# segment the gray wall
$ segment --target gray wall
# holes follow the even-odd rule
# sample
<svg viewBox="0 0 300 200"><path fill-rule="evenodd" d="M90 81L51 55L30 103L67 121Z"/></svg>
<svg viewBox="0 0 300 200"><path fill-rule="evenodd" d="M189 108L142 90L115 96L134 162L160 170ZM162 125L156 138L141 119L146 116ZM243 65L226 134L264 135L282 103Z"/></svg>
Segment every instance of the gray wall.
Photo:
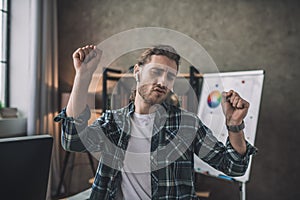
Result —
<svg viewBox="0 0 300 200"><path fill-rule="evenodd" d="M211 0L187 0L183 1L175 0L155 1L125 0L121 1L113 0L108 1L84 0L58 0L59 48L60 84L61 92L70 91L74 75L71 59L72 52L80 46L91 43L96 44L116 33L137 27L154 26L172 29L186 34L201 44L208 52L216 63L220 71L226 71L264 69L266 74L256 141L256 145L259 149L259 155L254 156L250 180L247 184L247 199L296 199L300 194L297 181L300 175L299 147L300 137L298 133L300 128L299 99L300 57L300 17L300 2L291 0L283 1ZM226 192L220 188L220 192Z"/></svg>

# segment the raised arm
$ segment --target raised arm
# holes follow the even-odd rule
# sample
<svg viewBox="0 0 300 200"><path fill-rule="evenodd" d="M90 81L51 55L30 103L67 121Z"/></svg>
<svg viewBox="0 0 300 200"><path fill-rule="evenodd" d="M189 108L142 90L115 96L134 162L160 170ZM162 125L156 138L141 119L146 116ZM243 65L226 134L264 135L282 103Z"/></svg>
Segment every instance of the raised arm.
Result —
<svg viewBox="0 0 300 200"><path fill-rule="evenodd" d="M247 101L240 97L238 93L232 90L228 91L230 92L223 92L222 95L222 107L226 120L226 124L228 128L229 139L232 146L239 154L244 155L246 152L246 143L244 134L243 129L243 121L248 112L249 104Z"/></svg>
<svg viewBox="0 0 300 200"><path fill-rule="evenodd" d="M102 53L102 51L98 49L93 45L88 45L84 47L79 48L74 52L72 56L73 60L73 64L76 72L72 91L67 105L66 112L69 117L74 117L74 118L78 117L80 113L82 113L85 108L87 104L88 88L92 79L92 76L96 69L99 63Z"/></svg>

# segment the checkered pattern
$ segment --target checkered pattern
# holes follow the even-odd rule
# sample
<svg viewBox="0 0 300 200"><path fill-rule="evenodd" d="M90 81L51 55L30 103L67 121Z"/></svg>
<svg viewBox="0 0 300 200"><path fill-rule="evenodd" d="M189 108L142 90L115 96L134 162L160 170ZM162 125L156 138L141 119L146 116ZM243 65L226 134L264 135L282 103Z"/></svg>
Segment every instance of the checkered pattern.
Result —
<svg viewBox="0 0 300 200"><path fill-rule="evenodd" d="M247 152L243 157L235 151L228 140L225 145L217 140L210 131L199 119L196 115L173 106L163 103L156 113L151 141L151 173L152 199L197 199L194 188L194 162L193 157L194 153L210 165L230 176L240 176L244 174L248 166L250 156L256 152L256 148L251 145L247 142ZM130 137L130 118L134 111L134 104L132 103L121 109L106 112L91 125L87 127L87 121L90 116L88 106L79 117L75 119L66 115L65 109L53 120L58 121L62 121L62 145L66 151L70 151L83 152L87 151L94 152L101 152L98 168L92 188L92 193L90 199L116 199L120 189L121 177L121 172L124 158Z"/></svg>

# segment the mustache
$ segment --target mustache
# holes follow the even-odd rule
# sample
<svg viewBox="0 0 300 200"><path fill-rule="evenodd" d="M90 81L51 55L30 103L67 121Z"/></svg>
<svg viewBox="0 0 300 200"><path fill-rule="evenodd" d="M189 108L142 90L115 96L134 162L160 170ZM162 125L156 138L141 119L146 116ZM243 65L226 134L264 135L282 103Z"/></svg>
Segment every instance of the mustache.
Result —
<svg viewBox="0 0 300 200"><path fill-rule="evenodd" d="M153 84L152 89L153 90L158 90L158 91L166 93L168 89L166 86L163 86L159 84Z"/></svg>

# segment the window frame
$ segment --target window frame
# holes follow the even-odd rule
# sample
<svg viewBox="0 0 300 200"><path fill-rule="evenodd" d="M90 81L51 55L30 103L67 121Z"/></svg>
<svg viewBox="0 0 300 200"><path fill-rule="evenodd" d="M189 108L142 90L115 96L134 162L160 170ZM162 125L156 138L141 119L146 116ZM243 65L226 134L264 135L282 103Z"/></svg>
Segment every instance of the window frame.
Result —
<svg viewBox="0 0 300 200"><path fill-rule="evenodd" d="M2 45L0 48L2 48L2 55L6 55L0 60L0 62L2 66L1 67L5 68L4 76L3 76L5 80L1 80L3 84L1 91L3 88L4 92L4 99L0 99L2 103L2 106L9 107L10 105L10 95L9 91L10 85L10 81L9 77L10 73L10 61L9 63L10 55L10 16L11 0L2 0L1 3L1 10L0 8L1 14L2 25L1 29L2 33L1 34ZM2 15L6 15L6 19L4 22L5 17ZM3 5L6 5L6 8L3 8ZM2 28L5 26L6 30Z"/></svg>

